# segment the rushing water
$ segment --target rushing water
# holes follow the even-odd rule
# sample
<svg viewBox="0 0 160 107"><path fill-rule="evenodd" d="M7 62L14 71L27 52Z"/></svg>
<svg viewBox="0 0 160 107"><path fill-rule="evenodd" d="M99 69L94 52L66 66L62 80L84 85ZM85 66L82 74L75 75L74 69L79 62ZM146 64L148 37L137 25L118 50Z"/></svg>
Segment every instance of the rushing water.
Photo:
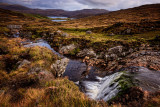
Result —
<svg viewBox="0 0 160 107"><path fill-rule="evenodd" d="M118 72L108 76L105 76L104 78L105 72L95 67L89 67L91 68L89 72L85 75L82 75L85 70L86 72L86 64L78 60L70 60L63 76L68 76L70 80L74 81L79 87L81 87L87 96L93 99L98 100L102 100L107 101L116 96L120 89L119 81L115 82L115 80L121 77L124 73L125 72ZM160 72L158 71L149 70L149 69L142 67L130 67L128 68L122 69L122 71L127 71L127 75L129 75L133 77L133 81L138 81L138 85L144 90L151 91L151 92L160 91ZM64 57L54 50L46 41L42 40L39 40L33 43L31 42L30 41L28 45L24 45L25 47L40 46L46 47L51 50L56 54L61 57Z"/></svg>
<svg viewBox="0 0 160 107"><path fill-rule="evenodd" d="M97 77L96 77L98 81L82 81L81 85L85 87L86 95L93 99L97 100L101 100L104 99L102 100L107 101L115 96L116 96L119 91L119 85L118 83L114 83L114 81L120 77L123 73L121 72L117 73L116 73L112 75L104 77L105 78Z"/></svg>

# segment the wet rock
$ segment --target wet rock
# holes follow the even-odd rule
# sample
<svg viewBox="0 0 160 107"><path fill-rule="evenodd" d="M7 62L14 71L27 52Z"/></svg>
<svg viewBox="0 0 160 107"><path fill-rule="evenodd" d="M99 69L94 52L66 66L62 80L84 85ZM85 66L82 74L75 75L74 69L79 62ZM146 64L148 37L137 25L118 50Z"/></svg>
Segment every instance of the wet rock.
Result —
<svg viewBox="0 0 160 107"><path fill-rule="evenodd" d="M73 44L69 44L71 45L63 46L64 47L60 48L59 53L62 54L68 54L72 51L77 48L77 46Z"/></svg>
<svg viewBox="0 0 160 107"><path fill-rule="evenodd" d="M96 57L96 54L93 49L85 49L81 51L76 55L79 57L83 57L87 56L92 57Z"/></svg>
<svg viewBox="0 0 160 107"><path fill-rule="evenodd" d="M121 69L119 71L115 73L102 78L98 76L96 81L82 81L80 85L84 86L85 88L84 87L87 96L90 98L97 100L101 100L103 99L105 101L111 100L108 102L113 101L118 101L123 103L124 104L125 104L131 101L135 101L135 100L139 101L140 99L143 100L149 96L149 93L147 92L155 92L160 90L158 86L160 85L159 80L159 78L160 72L156 72L143 67L131 67L127 68ZM121 72L122 71L124 72Z"/></svg>
<svg viewBox="0 0 160 107"><path fill-rule="evenodd" d="M68 64L69 60L68 58L64 58L59 60L58 60L53 64L51 65L51 69L56 73L56 77L58 77L62 76L65 71Z"/></svg>

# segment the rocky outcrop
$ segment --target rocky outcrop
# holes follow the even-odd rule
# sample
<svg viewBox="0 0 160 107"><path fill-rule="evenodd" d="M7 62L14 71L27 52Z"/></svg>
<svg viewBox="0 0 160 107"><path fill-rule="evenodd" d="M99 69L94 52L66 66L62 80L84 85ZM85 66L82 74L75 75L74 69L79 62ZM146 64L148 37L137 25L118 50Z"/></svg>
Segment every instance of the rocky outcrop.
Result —
<svg viewBox="0 0 160 107"><path fill-rule="evenodd" d="M140 66L147 67L151 69L158 70L160 70L160 53L156 47L152 47L148 45L143 45L138 48L133 49L133 48L126 49L125 47L121 46L117 46L109 49L104 55L104 59L106 63L106 70L110 70L113 71L117 69L119 69L123 67L136 66Z"/></svg>
<svg viewBox="0 0 160 107"><path fill-rule="evenodd" d="M36 74L39 80L39 81L43 82L44 81L49 81L55 78L55 77L59 77L62 76L65 71L69 61L69 59L65 58L58 60L53 64L52 64L50 69L48 70L44 69L41 67L37 67L35 66L30 69L28 73L28 75L31 75Z"/></svg>
<svg viewBox="0 0 160 107"><path fill-rule="evenodd" d="M143 50L138 52L133 53L126 57L127 58L122 61L126 63L126 66L132 66L130 65L139 66L148 67L148 68L156 70L160 70L160 51L155 51L149 50L151 51L147 50Z"/></svg>
<svg viewBox="0 0 160 107"><path fill-rule="evenodd" d="M53 64L51 65L51 69L56 73L56 77L61 77L65 71L68 64L69 60L68 58L65 58L58 60Z"/></svg>
<svg viewBox="0 0 160 107"><path fill-rule="evenodd" d="M92 57L96 57L96 54L93 49L84 49L78 53L77 56L79 57L83 57L87 56Z"/></svg>
<svg viewBox="0 0 160 107"><path fill-rule="evenodd" d="M59 49L59 53L62 54L68 54L72 52L73 50L77 48L77 46L73 44L69 44L71 45L63 46L63 47Z"/></svg>
<svg viewBox="0 0 160 107"><path fill-rule="evenodd" d="M110 48L106 54L105 53L104 58L106 62L115 60L119 60L123 58L120 57L123 57L127 55L128 53L132 52L132 50L131 48L128 52L126 51L125 50L123 46L115 46L117 47Z"/></svg>

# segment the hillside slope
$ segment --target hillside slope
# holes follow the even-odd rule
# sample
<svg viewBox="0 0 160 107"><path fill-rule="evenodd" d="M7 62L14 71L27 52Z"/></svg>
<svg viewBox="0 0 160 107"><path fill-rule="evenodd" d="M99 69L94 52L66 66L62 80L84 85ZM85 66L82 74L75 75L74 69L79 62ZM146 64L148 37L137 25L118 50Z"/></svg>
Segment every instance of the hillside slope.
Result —
<svg viewBox="0 0 160 107"><path fill-rule="evenodd" d="M98 27L105 26L109 26L119 22L132 23L137 23L141 21L159 21L160 19L160 4L152 4L150 5L146 5L138 7L122 10L111 12L110 13L96 16L79 19L68 22L63 22L68 26L72 27L85 28Z"/></svg>

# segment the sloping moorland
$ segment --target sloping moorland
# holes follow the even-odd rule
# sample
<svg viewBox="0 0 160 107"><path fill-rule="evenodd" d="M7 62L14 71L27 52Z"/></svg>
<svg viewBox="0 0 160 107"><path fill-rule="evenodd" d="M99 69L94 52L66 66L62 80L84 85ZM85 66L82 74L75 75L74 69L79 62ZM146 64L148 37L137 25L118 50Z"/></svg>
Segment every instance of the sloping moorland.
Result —
<svg viewBox="0 0 160 107"><path fill-rule="evenodd" d="M40 38L45 40L57 51L65 55L81 58L82 59L86 56L88 56L90 65L94 65L102 68L108 71L106 74L116 72L123 68L126 68L132 66L140 66L155 70L155 72L159 72L160 68L160 35L160 22L159 4L154 4L134 8L132 9L122 10L103 15L90 17L61 23L53 22L45 17L37 15L25 14L14 12L8 10L0 9L0 82L0 106L62 106L60 107L69 106L80 106L84 107L89 106L93 107L100 106L109 106L108 103L112 106L160 106L160 95L158 91L153 93L145 91L141 88L137 87L128 86L126 82L121 84L124 88L121 94L108 102L92 100L85 96L74 83L66 78L57 76L61 72L54 69L52 65L55 65L57 60L61 60L62 59L47 48L38 46L32 47L24 47L24 43L27 41L35 41ZM7 26L10 25L22 25L20 32L20 38L13 38L13 34ZM72 48L65 48L70 47Z"/></svg>

